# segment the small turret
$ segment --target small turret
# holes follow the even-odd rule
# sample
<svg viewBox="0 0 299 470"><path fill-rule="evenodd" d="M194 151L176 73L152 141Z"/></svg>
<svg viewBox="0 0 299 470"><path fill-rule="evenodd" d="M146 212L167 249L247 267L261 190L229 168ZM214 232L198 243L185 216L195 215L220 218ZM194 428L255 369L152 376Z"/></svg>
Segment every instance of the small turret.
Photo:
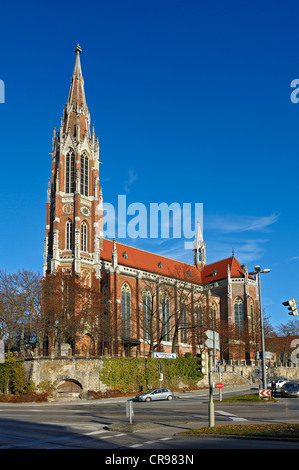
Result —
<svg viewBox="0 0 299 470"><path fill-rule="evenodd" d="M194 265L197 267L202 266L206 264L206 252L205 243L203 239L202 231L201 230L199 221L197 221L197 228L195 238L193 245L194 261Z"/></svg>

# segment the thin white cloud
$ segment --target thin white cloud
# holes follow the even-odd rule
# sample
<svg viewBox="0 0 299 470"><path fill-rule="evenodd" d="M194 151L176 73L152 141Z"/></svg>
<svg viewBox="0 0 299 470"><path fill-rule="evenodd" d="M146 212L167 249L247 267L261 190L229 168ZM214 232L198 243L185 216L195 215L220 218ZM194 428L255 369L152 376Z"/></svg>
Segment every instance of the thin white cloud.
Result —
<svg viewBox="0 0 299 470"><path fill-rule="evenodd" d="M256 216L238 215L232 215L232 214L220 216L216 215L212 215L204 217L204 223L205 229L213 229L218 231L216 232L235 233L246 232L250 231L259 232L265 232L269 231L269 227L276 223L280 215L273 213L272 215L260 217Z"/></svg>
<svg viewBox="0 0 299 470"><path fill-rule="evenodd" d="M128 193L130 192L131 186L132 185L135 180L136 182L137 177L138 177L137 173L134 172L134 170L129 170L129 177L127 181L125 181L124 188L125 192Z"/></svg>
<svg viewBox="0 0 299 470"><path fill-rule="evenodd" d="M236 238L228 240L214 241L207 242L207 262L209 263L214 262L220 259L224 259L231 256L233 252L237 259L243 264L254 262L262 258L264 254L268 240L259 238L260 239L246 239L242 240Z"/></svg>

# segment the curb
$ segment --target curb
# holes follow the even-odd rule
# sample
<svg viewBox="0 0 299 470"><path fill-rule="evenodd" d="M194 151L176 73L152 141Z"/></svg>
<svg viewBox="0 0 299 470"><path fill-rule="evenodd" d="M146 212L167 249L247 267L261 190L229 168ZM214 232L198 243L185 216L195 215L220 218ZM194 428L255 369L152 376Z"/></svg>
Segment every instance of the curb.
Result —
<svg viewBox="0 0 299 470"><path fill-rule="evenodd" d="M239 435L235 435L213 434L183 434L177 433L173 435L181 438L202 438L200 437L207 438L240 439L250 440L273 441L299 442L299 438L278 437L262 436L255 436Z"/></svg>

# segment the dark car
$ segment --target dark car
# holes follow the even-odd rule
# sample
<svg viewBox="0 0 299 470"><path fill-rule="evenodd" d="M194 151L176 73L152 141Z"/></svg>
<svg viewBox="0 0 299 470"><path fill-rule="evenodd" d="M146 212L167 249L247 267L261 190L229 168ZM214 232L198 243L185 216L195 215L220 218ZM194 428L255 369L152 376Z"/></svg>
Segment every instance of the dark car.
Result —
<svg viewBox="0 0 299 470"><path fill-rule="evenodd" d="M284 384L281 389L281 396L284 397L299 397L299 383L295 382L288 382Z"/></svg>
<svg viewBox="0 0 299 470"><path fill-rule="evenodd" d="M162 400L172 400L174 397L173 391L167 388L159 388L143 393L135 397L139 401L143 401Z"/></svg>

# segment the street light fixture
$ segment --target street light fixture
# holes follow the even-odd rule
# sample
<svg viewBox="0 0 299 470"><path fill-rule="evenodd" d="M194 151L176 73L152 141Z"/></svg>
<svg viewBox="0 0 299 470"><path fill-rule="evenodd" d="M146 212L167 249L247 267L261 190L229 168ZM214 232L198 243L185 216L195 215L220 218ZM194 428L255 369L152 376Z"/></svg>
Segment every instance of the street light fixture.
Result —
<svg viewBox="0 0 299 470"><path fill-rule="evenodd" d="M257 275L259 295L260 313L261 337L261 341L262 359L262 379L263 389L266 389L266 373L265 352L265 347L264 332L263 317L262 306L261 289L260 274L263 273L269 273L271 269L264 269L262 270L260 266L256 265L254 269L255 271L248 273L251 275Z"/></svg>

